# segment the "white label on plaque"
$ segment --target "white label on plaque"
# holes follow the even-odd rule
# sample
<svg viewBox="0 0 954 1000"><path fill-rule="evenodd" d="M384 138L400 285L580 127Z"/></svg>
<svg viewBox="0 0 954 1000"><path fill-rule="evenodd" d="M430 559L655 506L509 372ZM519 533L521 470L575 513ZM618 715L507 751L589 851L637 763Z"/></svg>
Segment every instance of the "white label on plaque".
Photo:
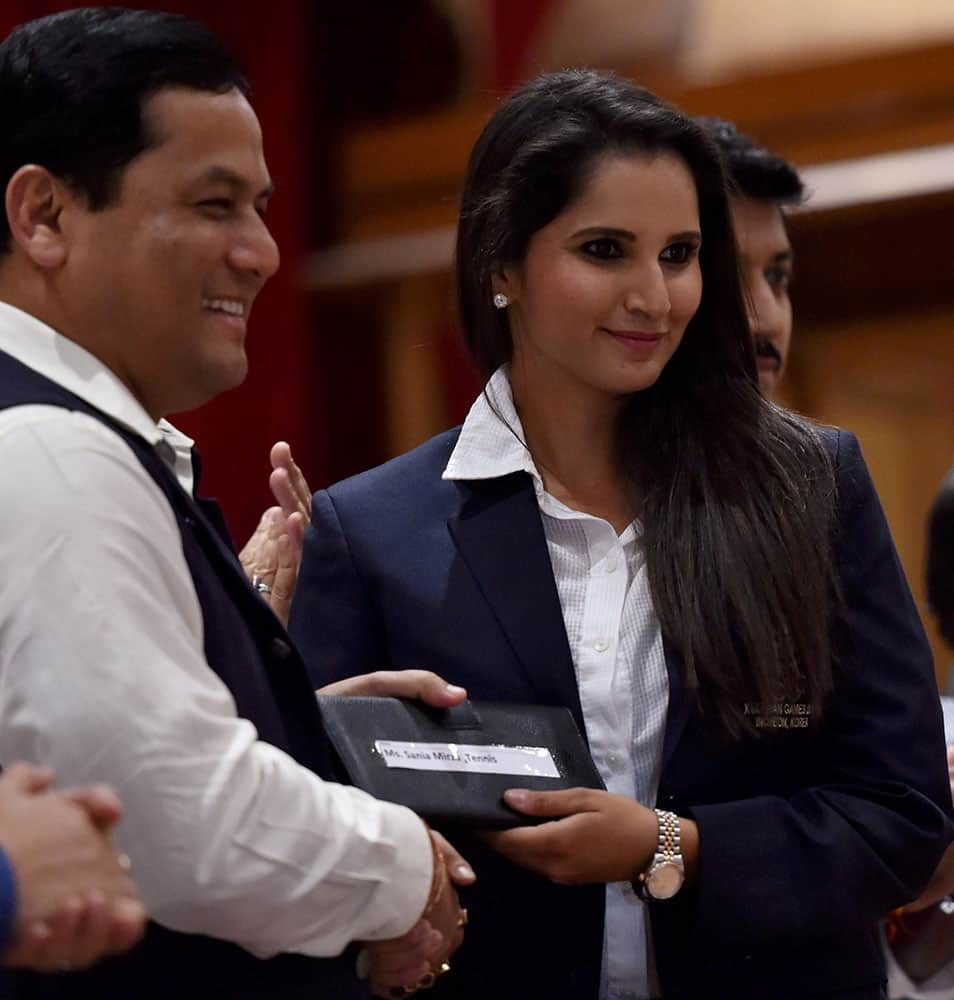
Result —
<svg viewBox="0 0 954 1000"><path fill-rule="evenodd" d="M502 774L518 776L561 777L549 749L541 747L521 747L411 742L376 740L374 746L388 767L420 770Z"/></svg>

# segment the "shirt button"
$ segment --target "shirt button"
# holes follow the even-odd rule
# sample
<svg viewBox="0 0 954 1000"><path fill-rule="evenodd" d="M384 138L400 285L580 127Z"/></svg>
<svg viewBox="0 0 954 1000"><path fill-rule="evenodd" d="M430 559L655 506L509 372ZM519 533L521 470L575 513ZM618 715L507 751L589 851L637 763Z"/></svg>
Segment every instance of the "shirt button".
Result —
<svg viewBox="0 0 954 1000"><path fill-rule="evenodd" d="M606 651L609 647L608 642L603 639L595 641L593 647L596 651L601 653Z"/></svg>
<svg viewBox="0 0 954 1000"><path fill-rule="evenodd" d="M611 557L606 560L605 568L606 574L611 574L615 572L617 568L617 561L615 557Z"/></svg>
<svg viewBox="0 0 954 1000"><path fill-rule="evenodd" d="M622 760L620 754L614 751L610 751L605 756L605 762L609 769L614 772L618 772L622 766Z"/></svg>

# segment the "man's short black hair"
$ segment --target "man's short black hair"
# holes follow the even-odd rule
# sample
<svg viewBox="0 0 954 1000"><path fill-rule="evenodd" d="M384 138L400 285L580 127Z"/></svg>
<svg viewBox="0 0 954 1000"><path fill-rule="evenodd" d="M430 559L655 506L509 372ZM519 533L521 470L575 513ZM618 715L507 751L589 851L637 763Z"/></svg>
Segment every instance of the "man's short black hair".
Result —
<svg viewBox="0 0 954 1000"><path fill-rule="evenodd" d="M20 24L0 45L0 190L5 190L13 174L26 163L41 164L85 196L92 210L106 207L118 196L122 171L133 158L156 142L141 114L145 101L164 87L182 87L221 94L236 89L247 95L249 86L240 62L223 41L207 27L188 18L163 12L114 8L79 8ZM10 250L10 231L6 214L0 211L0 254Z"/></svg>
<svg viewBox="0 0 954 1000"><path fill-rule="evenodd" d="M772 201L782 205L797 205L804 199L804 185L797 171L788 161L773 153L737 129L733 123L717 117L697 116L695 120L706 130L721 152L727 172L741 195L755 199Z"/></svg>

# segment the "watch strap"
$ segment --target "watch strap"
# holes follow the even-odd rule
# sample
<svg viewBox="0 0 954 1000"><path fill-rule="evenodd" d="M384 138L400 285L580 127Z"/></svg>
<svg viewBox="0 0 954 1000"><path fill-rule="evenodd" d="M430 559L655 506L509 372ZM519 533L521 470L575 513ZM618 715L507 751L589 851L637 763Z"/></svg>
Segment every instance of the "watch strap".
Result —
<svg viewBox="0 0 954 1000"><path fill-rule="evenodd" d="M642 899L649 900L657 898L652 893L649 886L649 881L655 869L662 865L669 865L679 869L684 875L684 862L681 851L681 828L680 819L674 812L658 809L654 809L657 820L658 833L657 845L652 858L647 866L632 883L634 890Z"/></svg>

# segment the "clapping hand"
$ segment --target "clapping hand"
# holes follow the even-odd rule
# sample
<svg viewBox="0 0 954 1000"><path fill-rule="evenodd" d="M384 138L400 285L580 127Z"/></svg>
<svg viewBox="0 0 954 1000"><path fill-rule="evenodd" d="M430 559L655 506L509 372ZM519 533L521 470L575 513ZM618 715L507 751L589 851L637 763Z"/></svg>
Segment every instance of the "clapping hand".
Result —
<svg viewBox="0 0 954 1000"><path fill-rule="evenodd" d="M270 459L273 469L269 478L269 486L277 504L265 510L255 531L240 553L240 560L247 576L284 625L287 621L299 569L305 529L311 519L311 491L303 474L293 459L287 442L278 442L271 448Z"/></svg>

